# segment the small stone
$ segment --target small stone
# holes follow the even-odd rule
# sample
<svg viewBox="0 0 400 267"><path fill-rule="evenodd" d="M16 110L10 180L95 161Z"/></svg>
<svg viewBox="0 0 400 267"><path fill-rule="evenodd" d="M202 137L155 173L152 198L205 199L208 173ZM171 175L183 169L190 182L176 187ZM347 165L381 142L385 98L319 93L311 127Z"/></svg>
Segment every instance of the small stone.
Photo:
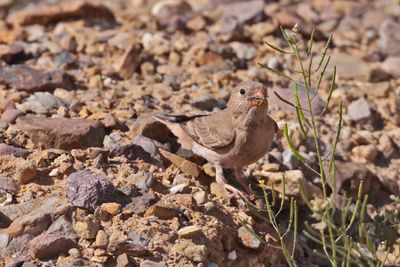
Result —
<svg viewBox="0 0 400 267"><path fill-rule="evenodd" d="M187 20L186 27L189 29L193 31L199 31L203 29L206 25L206 23L205 19L201 16L196 16L188 21Z"/></svg>
<svg viewBox="0 0 400 267"><path fill-rule="evenodd" d="M381 52L386 55L395 56L399 55L400 51L400 47L398 45L398 41L400 38L400 23L397 22L391 19L387 19L380 25L379 32L379 44Z"/></svg>
<svg viewBox="0 0 400 267"><path fill-rule="evenodd" d="M124 253L120 255L117 258L117 263L116 267L131 267L135 266L132 262L129 257L126 253Z"/></svg>
<svg viewBox="0 0 400 267"><path fill-rule="evenodd" d="M122 57L118 66L117 67L118 74L125 79L129 79L131 77L138 67L140 62L142 49L141 45L137 44L132 44L126 51Z"/></svg>
<svg viewBox="0 0 400 267"><path fill-rule="evenodd" d="M110 153L110 157L123 156L130 160L134 160L141 159L149 163L160 167L164 167L163 161L161 156L159 152L159 148L166 148L165 146L158 142L142 135L137 135L133 140L132 144L125 145L116 147L112 149Z"/></svg>
<svg viewBox="0 0 400 267"><path fill-rule="evenodd" d="M71 248L68 252L68 253L71 257L76 258L80 257L81 255L80 251L76 248Z"/></svg>
<svg viewBox="0 0 400 267"><path fill-rule="evenodd" d="M26 161L20 165L18 165L16 169L14 178L21 184L25 184L29 183L33 181L37 174L37 168L35 164L31 161Z"/></svg>
<svg viewBox="0 0 400 267"><path fill-rule="evenodd" d="M109 203L103 203L100 208L107 212L113 216L114 216L118 215L121 211L121 204L113 202Z"/></svg>
<svg viewBox="0 0 400 267"><path fill-rule="evenodd" d="M253 233L248 230L245 226L243 226L239 228L238 232L239 238L241 242L245 247L255 249L259 248L261 243L254 235ZM251 228L252 227L248 225L247 227Z"/></svg>
<svg viewBox="0 0 400 267"><path fill-rule="evenodd" d="M179 237L184 238L194 238L200 234L201 232L201 228L197 226L193 225L191 226L184 227L178 230L178 233Z"/></svg>
<svg viewBox="0 0 400 267"><path fill-rule="evenodd" d="M252 0L248 1L225 1L220 7L222 11L223 15L223 17L234 17L238 20L239 24L242 24L250 20L263 13L264 4L264 0Z"/></svg>
<svg viewBox="0 0 400 267"><path fill-rule="evenodd" d="M158 142L163 143L167 142L169 137L170 133L169 129L163 124L160 122L154 119L152 115L148 114L149 115L144 115L138 118L130 128L131 129L129 135L132 139L133 138L139 135L142 135L153 140L157 140Z"/></svg>
<svg viewBox="0 0 400 267"><path fill-rule="evenodd" d="M139 267L167 267L167 265L163 263L159 262L156 262L148 260L145 260L140 263Z"/></svg>
<svg viewBox="0 0 400 267"><path fill-rule="evenodd" d="M70 202L74 205L81 208L93 211L103 203L109 202L114 198L114 194L115 190L113 186L110 182L106 177L97 175L93 173L84 171L73 172L68 178L67 181L66 194Z"/></svg>
<svg viewBox="0 0 400 267"><path fill-rule="evenodd" d="M379 144L378 149L382 152L385 157L385 158L389 159L395 156L398 152L390 137L385 133L383 133L381 137L379 139ZM0 187L1 189L1 185Z"/></svg>
<svg viewBox="0 0 400 267"><path fill-rule="evenodd" d="M108 243L108 235L103 230L99 230L96 235L95 242L96 247L102 248L106 248Z"/></svg>
<svg viewBox="0 0 400 267"><path fill-rule="evenodd" d="M237 259L237 255L236 250L232 250L234 251L229 252L227 258L228 256L228 259L233 261Z"/></svg>
<svg viewBox="0 0 400 267"><path fill-rule="evenodd" d="M99 221L92 215L88 215L84 220L83 222L77 221L74 226L74 230L76 231L79 236L85 239L95 239L98 231L99 231L100 227Z"/></svg>
<svg viewBox="0 0 400 267"><path fill-rule="evenodd" d="M128 182L133 185L138 189L141 190L145 190L149 188L153 185L154 181L155 181L154 178L153 173L140 171L127 177Z"/></svg>
<svg viewBox="0 0 400 267"><path fill-rule="evenodd" d="M203 262L206 260L207 250L205 245L197 245L192 242L188 240L183 240L172 247L171 251L183 256L189 259L190 260L197 262Z"/></svg>
<svg viewBox="0 0 400 267"><path fill-rule="evenodd" d="M151 207L144 213L144 217L147 217L154 216L160 219L167 220L171 219L177 216L178 214L177 210L176 210L173 208L155 205Z"/></svg>
<svg viewBox="0 0 400 267"><path fill-rule="evenodd" d="M370 79L371 69L365 61L360 58L347 54L337 54L332 56L329 66L336 66L337 70L337 75L339 79L343 79L347 80L352 79L363 81L367 81ZM329 73L333 73L333 67L331 67L326 71Z"/></svg>
<svg viewBox="0 0 400 267"><path fill-rule="evenodd" d="M101 123L92 120L61 118L54 118L38 117L31 115L25 115L17 119L16 127L28 135L35 144L37 146L41 148L57 148L65 150L69 150L75 148L97 147L102 146L103 139L105 135L105 131Z"/></svg>
<svg viewBox="0 0 400 267"><path fill-rule="evenodd" d="M357 146L352 149L352 152L355 157L361 158L371 162L374 162L378 154L378 150L375 145L371 144L367 145Z"/></svg>
<svg viewBox="0 0 400 267"><path fill-rule="evenodd" d="M49 259L68 252L68 250L78 245L75 241L59 233L45 233L38 236L31 240L30 245L30 251L31 255L35 258L42 259Z"/></svg>
<svg viewBox="0 0 400 267"><path fill-rule="evenodd" d="M215 195L218 199L225 199L229 198L229 194L224 185L219 183L211 183L210 188L211 193Z"/></svg>
<svg viewBox="0 0 400 267"><path fill-rule="evenodd" d="M125 208L131 209L132 210L134 214L141 215L150 207L156 203L159 199L159 197L153 192L155 191L151 191L143 193L143 195L136 197L133 198L131 203L128 204Z"/></svg>
<svg viewBox="0 0 400 267"><path fill-rule="evenodd" d="M165 157L167 159L174 165L182 171L196 178L200 176L201 172L200 167L196 164L192 162L174 154L167 151L161 149L160 151L161 155Z"/></svg>
<svg viewBox="0 0 400 267"><path fill-rule="evenodd" d="M369 103L368 102L365 98L361 98L357 100L352 102L348 107L348 114L351 120L352 120L356 122L369 119L371 118L372 114Z"/></svg>
<svg viewBox="0 0 400 267"><path fill-rule="evenodd" d="M185 191L185 188L186 190L188 186L186 185L188 184L179 184L177 185L176 185L171 188L170 187L170 192L173 194L181 193Z"/></svg>
<svg viewBox="0 0 400 267"><path fill-rule="evenodd" d="M2 114L0 120L9 123L14 123L18 117L19 117L24 114L20 110L11 108L12 109L6 109Z"/></svg>
<svg viewBox="0 0 400 267"><path fill-rule="evenodd" d="M20 187L16 182L16 181L9 177L8 176L0 175L0 191L2 190L9 193L13 195L15 195L19 192L20 188Z"/></svg>
<svg viewBox="0 0 400 267"><path fill-rule="evenodd" d="M389 57L384 60L381 65L381 67L385 72L389 73L392 77L396 79L400 78L400 57L398 56L392 56L394 57Z"/></svg>
<svg viewBox="0 0 400 267"><path fill-rule="evenodd" d="M195 202L199 205L204 204L207 200L207 195L205 191L200 189L200 190L197 191L193 193L193 198L197 201Z"/></svg>
<svg viewBox="0 0 400 267"><path fill-rule="evenodd" d="M30 112L31 112L38 114L47 114L53 112L57 110L61 107L66 107L66 105L63 100L53 95L48 92L36 92L28 98L25 102L21 104L17 104L17 108L25 113Z"/></svg>
<svg viewBox="0 0 400 267"><path fill-rule="evenodd" d="M292 151L286 150L282 153L283 160L283 164L289 169L295 169L299 167L300 166L300 162L293 153Z"/></svg>
<svg viewBox="0 0 400 267"><path fill-rule="evenodd" d="M0 156L3 155L9 155L17 157L23 157L23 158L27 157L30 153L30 152L24 149L15 147L13 146L2 143L0 143Z"/></svg>

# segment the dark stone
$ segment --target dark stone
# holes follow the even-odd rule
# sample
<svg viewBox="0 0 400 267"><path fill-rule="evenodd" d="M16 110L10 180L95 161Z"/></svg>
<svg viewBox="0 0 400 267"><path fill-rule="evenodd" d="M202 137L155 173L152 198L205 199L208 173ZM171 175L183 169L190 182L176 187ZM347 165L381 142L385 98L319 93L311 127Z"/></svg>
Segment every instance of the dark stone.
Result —
<svg viewBox="0 0 400 267"><path fill-rule="evenodd" d="M141 159L148 163L164 168L164 164L162 160L162 157L159 152L158 148L166 149L166 147L160 143L156 141L141 135L134 137L132 144L125 145L117 147L111 150L110 157L123 156L130 160L134 160Z"/></svg>
<svg viewBox="0 0 400 267"><path fill-rule="evenodd" d="M158 201L159 201L159 197L152 191L150 189L150 191L143 193L143 195L136 197L132 198L132 203L128 204L125 208L126 209L130 209L134 213L138 215L143 215L146 210Z"/></svg>
<svg viewBox="0 0 400 267"><path fill-rule="evenodd" d="M24 149L15 147L2 143L0 145L0 156L3 155L11 155L17 157L27 157L30 153L30 152Z"/></svg>
<svg viewBox="0 0 400 267"><path fill-rule="evenodd" d="M48 72L32 68L26 65L15 65L8 67L0 67L0 82L20 91L34 92L41 91L49 91L53 90L57 88L61 88L69 90L73 89L74 85L71 77L63 71L59 70Z"/></svg>
<svg viewBox="0 0 400 267"><path fill-rule="evenodd" d="M68 251L70 249L77 246L77 243L73 240L67 237L60 233L44 233L34 238L30 243L30 251L32 256L39 259L49 259L57 256L61 254L66 254Z"/></svg>
<svg viewBox="0 0 400 267"><path fill-rule="evenodd" d="M67 180L66 194L70 202L75 206L88 210L92 212L103 203L108 202L113 202L115 194L115 190L111 182L107 178L103 176L97 175L93 173L85 171L80 171L70 174Z"/></svg>
<svg viewBox="0 0 400 267"><path fill-rule="evenodd" d="M102 145L105 134L105 130L100 122L92 120L63 118L54 118L38 117L31 115L27 115L17 119L16 127L21 130L31 138L35 145L41 148L56 148L66 150L70 150L76 148L101 147Z"/></svg>
<svg viewBox="0 0 400 267"><path fill-rule="evenodd" d="M50 24L73 19L83 19L86 21L97 22L111 24L116 24L115 18L112 12L105 6L99 3L82 0L74 0L76 1L61 2L55 5L43 5L39 6L35 4L26 8L12 13L7 17L7 21L16 24L24 25L41 24Z"/></svg>

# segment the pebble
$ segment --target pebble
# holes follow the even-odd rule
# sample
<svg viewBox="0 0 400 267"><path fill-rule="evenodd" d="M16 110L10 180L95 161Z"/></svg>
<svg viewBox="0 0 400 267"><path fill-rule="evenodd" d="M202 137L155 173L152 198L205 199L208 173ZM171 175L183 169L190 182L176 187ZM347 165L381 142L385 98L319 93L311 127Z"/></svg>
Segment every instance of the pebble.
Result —
<svg viewBox="0 0 400 267"><path fill-rule="evenodd" d="M111 203L105 203L101 204L100 208L107 212L113 216L114 216L118 215L121 211L121 204L113 202L109 202Z"/></svg>
<svg viewBox="0 0 400 267"><path fill-rule="evenodd" d="M95 239L100 228L100 225L98 220L92 215L88 215L84 220L83 223L79 221L75 223L74 228L78 235L86 239Z"/></svg>
<svg viewBox="0 0 400 267"><path fill-rule="evenodd" d="M197 262L203 262L206 260L206 256L207 250L205 245L197 245L190 241L186 240L182 241L181 241L173 246L171 250L171 252L173 252L183 256L189 259L190 260Z"/></svg>
<svg viewBox="0 0 400 267"><path fill-rule="evenodd" d="M30 112L32 112L38 114L47 114L55 111L62 107L66 107L66 103L61 99L48 92L37 92L27 98L25 102L21 104L17 104L17 108L23 112L25 113Z"/></svg>
<svg viewBox="0 0 400 267"><path fill-rule="evenodd" d="M178 230L178 233L179 237L184 238L194 238L199 235L202 231L203 230L199 227L194 225L190 226L187 226L182 228Z"/></svg>
<svg viewBox="0 0 400 267"><path fill-rule="evenodd" d="M259 248L261 243L260 240L257 239L252 232L251 232L244 226L243 226L239 228L238 233L239 238L241 242L244 246L248 248L255 249ZM246 226L250 228L252 227L250 226Z"/></svg>
<svg viewBox="0 0 400 267"><path fill-rule="evenodd" d="M371 118L372 114L371 110L370 105L366 99L364 98L360 98L357 100L352 102L348 107L348 114L351 120L358 122L363 120L367 120Z"/></svg>
<svg viewBox="0 0 400 267"><path fill-rule="evenodd" d="M21 164L17 166L14 177L20 184L26 184L32 182L36 176L37 176L38 172L36 165L36 164L31 161L26 161Z"/></svg>
<svg viewBox="0 0 400 267"><path fill-rule="evenodd" d="M22 116L24 114L19 109L15 109L11 108L12 109L6 109L2 114L0 120L4 122L10 123L14 123L18 117Z"/></svg>
<svg viewBox="0 0 400 267"><path fill-rule="evenodd" d="M352 149L352 152L354 156L359 158L364 159L371 162L375 161L376 158L378 154L378 150L376 146L372 144L367 145L357 146Z"/></svg>
<svg viewBox="0 0 400 267"><path fill-rule="evenodd" d="M95 242L96 247L102 248L106 248L108 243L108 236L104 230L99 230L96 235Z"/></svg>

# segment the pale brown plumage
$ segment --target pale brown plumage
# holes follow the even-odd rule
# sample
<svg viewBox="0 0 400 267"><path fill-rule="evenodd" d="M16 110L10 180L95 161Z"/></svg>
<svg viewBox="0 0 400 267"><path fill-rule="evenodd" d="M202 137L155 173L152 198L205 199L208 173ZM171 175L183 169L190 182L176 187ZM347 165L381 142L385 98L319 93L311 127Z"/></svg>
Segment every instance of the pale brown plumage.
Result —
<svg viewBox="0 0 400 267"><path fill-rule="evenodd" d="M156 116L156 118L167 126L178 139L182 146L187 149L191 149L194 153L203 157L207 160L215 165L217 174L216 181L222 183L226 183L223 176L222 167L230 168L234 167L237 171L238 180L247 188L241 172L243 167L256 161L268 152L271 146L277 127L276 123L272 118L267 115L268 106L266 89L261 83L252 81L247 81L241 83L233 89L226 109L206 115L189 116ZM232 186L227 185L228 189L236 191Z"/></svg>

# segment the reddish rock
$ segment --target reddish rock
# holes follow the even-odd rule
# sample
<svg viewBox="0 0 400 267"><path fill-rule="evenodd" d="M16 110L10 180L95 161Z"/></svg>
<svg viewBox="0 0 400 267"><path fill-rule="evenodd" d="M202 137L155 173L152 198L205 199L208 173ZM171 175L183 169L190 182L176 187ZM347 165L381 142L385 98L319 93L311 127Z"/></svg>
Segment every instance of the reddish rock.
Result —
<svg viewBox="0 0 400 267"><path fill-rule="evenodd" d="M9 123L14 123L16 119L22 115L23 115L23 112L17 109L11 108L13 109L6 109L2 114L0 120Z"/></svg>
<svg viewBox="0 0 400 267"><path fill-rule="evenodd" d="M113 201L115 189L111 183L106 177L97 175L93 173L84 171L73 172L68 178L67 181L66 194L70 202L75 206L91 211L93 211L103 203L109 202Z"/></svg>
<svg viewBox="0 0 400 267"><path fill-rule="evenodd" d="M142 50L142 46L138 44L134 44L129 48L128 48L122 57L118 67L117 70L120 76L124 78L125 79L129 79L133 74L136 70L139 65Z"/></svg>
<svg viewBox="0 0 400 267"><path fill-rule="evenodd" d="M40 6L36 5L14 12L7 17L7 21L14 24L24 25L41 24L49 24L71 19L98 20L102 20L114 24L116 23L114 15L108 8L101 4L94 1L77 0L73 1L69 1L50 6L44 5Z"/></svg>
<svg viewBox="0 0 400 267"><path fill-rule="evenodd" d="M131 203L126 206L125 209L129 209L133 211L134 214L140 215L144 214L145 211L159 200L159 197L152 191L147 192L143 193L143 195L133 198Z"/></svg>
<svg viewBox="0 0 400 267"><path fill-rule="evenodd" d="M30 152L24 149L19 148L9 145L2 143L0 145L0 156L5 155L10 155L18 157L27 157L30 153Z"/></svg>
<svg viewBox="0 0 400 267"><path fill-rule="evenodd" d="M72 239L65 236L60 233L44 233L31 240L30 244L30 252L33 257L40 259L49 259L57 256L61 254L66 254L68 251L70 249L77 246L76 242Z"/></svg>
<svg viewBox="0 0 400 267"><path fill-rule="evenodd" d="M31 115L27 115L17 119L16 127L21 130L31 138L35 145L41 148L57 148L66 150L70 150L76 148L99 147L102 146L103 139L105 135L105 130L100 122L92 120L61 118L52 118L38 117Z"/></svg>
<svg viewBox="0 0 400 267"><path fill-rule="evenodd" d="M53 90L57 88L62 88L70 90L73 88L73 83L71 77L63 71L58 70L47 72L40 70L32 68L26 65L12 65L14 66L0 68L0 82L9 86L17 90L30 92L43 91L48 91Z"/></svg>

